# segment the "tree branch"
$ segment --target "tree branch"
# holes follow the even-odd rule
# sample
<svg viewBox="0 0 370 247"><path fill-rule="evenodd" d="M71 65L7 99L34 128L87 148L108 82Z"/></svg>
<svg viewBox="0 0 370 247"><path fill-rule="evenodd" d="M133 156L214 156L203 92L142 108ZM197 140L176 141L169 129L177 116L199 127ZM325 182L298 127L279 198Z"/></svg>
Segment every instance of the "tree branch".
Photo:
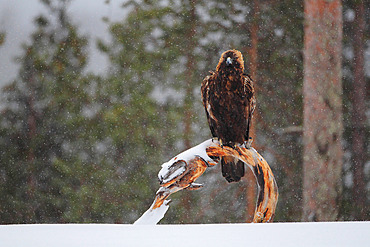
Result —
<svg viewBox="0 0 370 247"><path fill-rule="evenodd" d="M160 181L161 186L157 193L154 201L152 205L149 209L135 224L145 224L148 214L155 215L155 211L161 212L157 218L157 222L162 219L170 201L166 200L170 195L183 189L195 190L204 186L195 182L205 171L209 167L216 165L222 156L233 156L244 162L252 171L256 179L258 187L258 197L253 221L254 223L265 222L271 222L275 214L276 205L278 198L278 188L272 172L268 164L265 160L254 148L248 149L244 147L244 145L233 148L227 147L221 147L219 142L215 140L208 140L176 156L169 161L163 164L158 176ZM146 224L154 224L152 220ZM164 213L163 212L164 207L166 207Z"/></svg>

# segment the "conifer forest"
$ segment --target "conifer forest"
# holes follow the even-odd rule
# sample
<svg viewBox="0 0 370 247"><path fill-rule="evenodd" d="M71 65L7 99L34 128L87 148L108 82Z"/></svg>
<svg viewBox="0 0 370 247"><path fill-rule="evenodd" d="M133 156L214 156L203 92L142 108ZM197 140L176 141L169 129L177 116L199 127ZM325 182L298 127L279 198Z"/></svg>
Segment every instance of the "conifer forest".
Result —
<svg viewBox="0 0 370 247"><path fill-rule="evenodd" d="M100 20L106 26L108 37L92 38L81 31L70 10L70 6L75 0L38 0L43 9L33 20L32 31L13 58L19 68L11 81L5 81L0 77L0 224L37 223L133 223L151 204L159 185L157 174L162 164L181 152L211 138L210 132L201 98L201 82L215 68L222 52L233 48L241 51L244 57L246 72L254 81L256 104L252 125L253 147L268 161L280 189L274 222L370 220L370 163L369 156L370 124L369 78L370 74L369 19L370 10L367 0L338 1L312 0L297 1L247 0L122 0L117 11L123 12L119 20L110 18L109 13ZM174 224L201 223L233 223L252 222L256 201L256 181L249 169L239 183L228 183L221 175L220 165L208 169L198 180L205 186L198 191L182 191L173 195L170 209L161 223ZM108 61L108 68L101 73L86 70L91 58L91 45ZM6 47L11 30L3 28L0 22L0 54ZM108 6L113 3L109 0L96 0Z"/></svg>

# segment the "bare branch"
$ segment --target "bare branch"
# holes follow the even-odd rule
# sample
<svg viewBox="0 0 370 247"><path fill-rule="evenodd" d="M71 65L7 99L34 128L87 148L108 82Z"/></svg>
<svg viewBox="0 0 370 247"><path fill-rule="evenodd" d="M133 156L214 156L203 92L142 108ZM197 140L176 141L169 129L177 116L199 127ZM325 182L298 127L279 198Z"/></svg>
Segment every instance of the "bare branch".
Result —
<svg viewBox="0 0 370 247"><path fill-rule="evenodd" d="M195 190L200 188L204 185L194 183L205 171L209 167L216 165L221 156L233 156L244 162L252 171L256 179L258 187L258 197L253 222L271 222L275 214L276 205L278 198L278 188L272 172L268 164L265 160L254 148L248 149L243 146L236 146L235 148L225 147L221 147L220 143L216 140L208 140L176 156L169 161L163 164L158 176L161 184L161 188L157 191L155 199L152 205L149 209L138 221L145 222L145 217L150 213L152 216L156 210L160 211L161 215L156 222L151 221L147 224L157 223L164 216L163 209L163 204L167 207L165 211L167 210L169 201L167 199L170 195L183 189Z"/></svg>

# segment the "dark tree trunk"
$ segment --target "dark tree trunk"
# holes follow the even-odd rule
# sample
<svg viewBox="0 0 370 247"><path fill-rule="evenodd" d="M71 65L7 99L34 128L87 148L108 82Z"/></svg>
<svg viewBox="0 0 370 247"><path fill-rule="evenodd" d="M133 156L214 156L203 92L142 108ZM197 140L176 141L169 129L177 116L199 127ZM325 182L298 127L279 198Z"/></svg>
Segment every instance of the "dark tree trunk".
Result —
<svg viewBox="0 0 370 247"><path fill-rule="evenodd" d="M303 139L304 143L303 194L303 221L332 221L337 219L338 211L338 199L341 193L341 182L342 158L343 154L341 143L343 127L342 120L342 92L341 69L342 15L342 6L339 0L328 1L322 0L305 0L304 69L304 83L303 87L304 103L304 128Z"/></svg>
<svg viewBox="0 0 370 247"><path fill-rule="evenodd" d="M191 148L192 131L191 126L192 126L193 108L193 99L194 101L193 92L194 68L194 51L195 43L194 43L196 27L195 0L190 0L189 22L190 24L187 35L188 38L186 48L186 56L187 60L186 67L186 89L185 102L184 123L185 127L184 128L184 141L185 149Z"/></svg>
<svg viewBox="0 0 370 247"><path fill-rule="evenodd" d="M365 117L366 105L366 87L364 71L364 36L365 24L364 3L362 0L357 2L355 9L355 13L356 15L354 25L354 76L352 101L352 146L354 182L353 193L354 199L353 201L356 206L356 211L355 216L357 220L364 220L366 212L365 210L366 200L364 175L364 165L366 158L365 140L366 136L365 127L366 115Z"/></svg>
<svg viewBox="0 0 370 247"><path fill-rule="evenodd" d="M189 15L189 21L190 25L187 33L186 48L186 56L187 60L186 67L186 91L184 107L184 132L183 136L185 149L188 149L192 147L192 142L193 134L192 129L193 107L193 103L194 99L193 94L193 88L194 76L195 64L194 53L195 43L196 21L196 17L195 8L196 0L192 0L188 3L190 4ZM192 198L191 193L187 192L182 198L182 204L185 210L185 211L182 217L182 223L191 223L190 220L191 219L190 212Z"/></svg>
<svg viewBox="0 0 370 247"><path fill-rule="evenodd" d="M253 21L250 27L251 44L251 48L249 50L250 63L249 64L250 69L251 77L254 83L255 93L257 93L257 79L258 57L258 36L259 24L258 26L259 20L259 0L253 0ZM254 182L254 175L246 168L247 191L246 200L247 198L246 218L246 222L252 222L255 208L256 198L256 186ZM257 109L253 116L250 131L250 135L253 139L253 146L259 151L258 145L256 141L256 119L258 118Z"/></svg>

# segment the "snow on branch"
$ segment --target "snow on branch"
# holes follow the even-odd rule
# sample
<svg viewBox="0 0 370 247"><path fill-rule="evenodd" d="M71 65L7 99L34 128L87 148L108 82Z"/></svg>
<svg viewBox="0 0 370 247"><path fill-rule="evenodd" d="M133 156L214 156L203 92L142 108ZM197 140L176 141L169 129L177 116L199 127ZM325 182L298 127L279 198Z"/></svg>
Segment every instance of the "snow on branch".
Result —
<svg viewBox="0 0 370 247"><path fill-rule="evenodd" d="M262 156L253 148L247 149L243 145L232 148L225 146L221 147L220 143L216 140L210 139L176 156L169 161L163 164L158 176L161 186L157 193L154 201L152 205L134 224L157 224L164 216L169 207L170 200L166 200L171 194L184 189L195 190L204 186L194 181L201 176L207 168L217 165L221 156L232 156L244 162L252 171L256 179L258 187L258 197L253 222L271 222L274 216L278 197L278 188L272 172L268 164Z"/></svg>

